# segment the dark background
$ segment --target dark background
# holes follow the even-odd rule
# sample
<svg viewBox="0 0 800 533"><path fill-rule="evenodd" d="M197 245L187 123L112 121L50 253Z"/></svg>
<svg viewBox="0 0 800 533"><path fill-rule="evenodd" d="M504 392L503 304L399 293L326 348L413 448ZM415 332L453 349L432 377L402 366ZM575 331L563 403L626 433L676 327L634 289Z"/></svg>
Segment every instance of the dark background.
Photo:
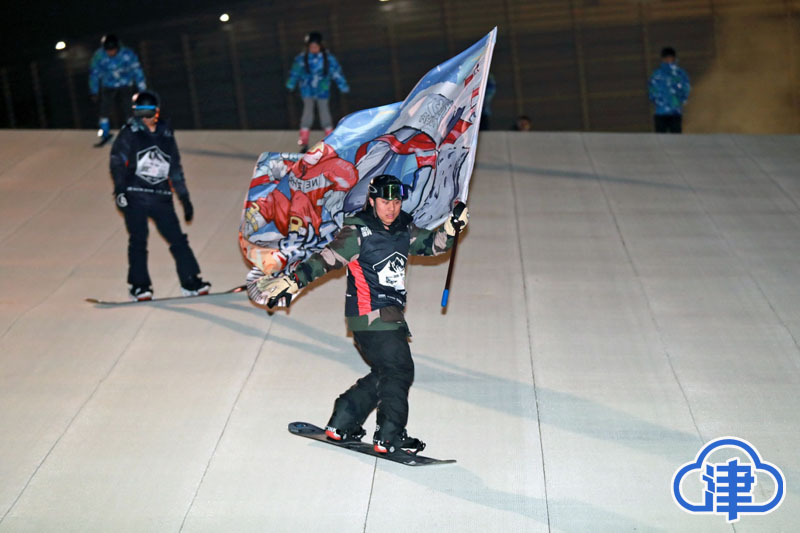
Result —
<svg viewBox="0 0 800 533"><path fill-rule="evenodd" d="M462 50L497 26L498 34L492 69L497 82L491 129L509 129L518 114L530 115L534 129L635 132L651 130L651 111L647 96L647 79L659 61L659 49L669 44L678 50L680 64L689 72L694 89L684 118L687 132L800 133L800 64L800 0L402 0L240 1L236 2L186 1L89 2L16 2L5 8L0 38L0 127L95 128L97 111L88 98L88 64L103 32L115 33L140 55L149 86L161 94L164 108L177 128L232 129L295 129L299 123L300 99L283 88L293 56L301 50L305 32L319 30L342 65L352 89L345 97L334 90L331 102L335 118L356 110L402 100L426 71ZM225 25L217 19L222 12L230 13L231 21ZM69 47L57 53L53 46L62 39Z"/></svg>

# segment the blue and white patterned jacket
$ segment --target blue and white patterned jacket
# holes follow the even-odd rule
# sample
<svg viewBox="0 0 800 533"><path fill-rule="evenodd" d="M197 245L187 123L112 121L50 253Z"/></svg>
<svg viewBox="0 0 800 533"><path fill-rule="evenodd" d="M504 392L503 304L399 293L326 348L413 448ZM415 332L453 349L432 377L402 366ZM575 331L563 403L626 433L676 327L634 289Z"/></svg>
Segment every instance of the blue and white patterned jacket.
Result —
<svg viewBox="0 0 800 533"><path fill-rule="evenodd" d="M121 47L113 57L109 56L103 48L98 49L93 56L90 64L89 85L90 94L96 95L101 87L111 89L136 85L139 91L146 90L145 78L137 55L130 48Z"/></svg>
<svg viewBox="0 0 800 533"><path fill-rule="evenodd" d="M649 99L655 104L655 115L668 115L681 114L683 105L688 98L691 88L687 73L675 64L663 62L655 71L649 80Z"/></svg>
<svg viewBox="0 0 800 533"><path fill-rule="evenodd" d="M299 82L301 97L306 98L326 99L330 97L331 79L335 81L342 93L349 93L349 86L338 62L333 54L327 52L328 64L328 72L325 74L324 57L323 53L308 53L308 71L306 68L305 53L298 54L294 60L286 86L291 92Z"/></svg>

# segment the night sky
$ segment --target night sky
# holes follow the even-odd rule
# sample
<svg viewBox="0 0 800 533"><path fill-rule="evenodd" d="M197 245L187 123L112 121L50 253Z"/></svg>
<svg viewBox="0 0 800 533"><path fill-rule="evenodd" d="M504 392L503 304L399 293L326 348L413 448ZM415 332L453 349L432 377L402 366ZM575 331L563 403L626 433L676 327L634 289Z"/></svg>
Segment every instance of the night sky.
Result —
<svg viewBox="0 0 800 533"><path fill-rule="evenodd" d="M232 1L206 0L163 0L107 1L90 0L74 1L7 0L3 2L2 18L0 22L0 65L15 64L32 60L53 52L55 43L61 40L69 41L94 42L99 46L99 38L106 32L124 33L125 26L145 26L150 21L165 22L190 15L215 17L224 12L233 10L236 6L253 2L248 0ZM257 2L262 5L274 2Z"/></svg>

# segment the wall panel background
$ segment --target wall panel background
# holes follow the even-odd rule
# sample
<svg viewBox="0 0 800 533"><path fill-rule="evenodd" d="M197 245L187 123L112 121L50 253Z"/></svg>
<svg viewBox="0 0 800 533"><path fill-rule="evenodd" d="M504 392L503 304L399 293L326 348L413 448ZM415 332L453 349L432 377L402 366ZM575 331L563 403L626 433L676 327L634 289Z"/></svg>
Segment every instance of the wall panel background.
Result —
<svg viewBox="0 0 800 533"><path fill-rule="evenodd" d="M301 112L298 94L288 94L284 86L292 59L301 50L305 33L318 29L342 65L352 89L349 95L333 94L331 104L335 117L402 99L426 71L468 46L495 26L499 29L492 70L498 90L492 105L492 129L509 129L519 114L529 115L535 130L650 131L652 119L647 94L647 78L658 64L660 48L669 44L678 50L679 60L691 77L693 92L684 113L686 132L800 133L800 0L462 0L348 0L252 1L233 2L229 24L219 23L217 11L193 10L185 16L109 29L140 54L151 86L162 95L166 113L177 128L236 129L295 129ZM68 50L44 56L33 62L0 64L0 127L94 128L97 114L87 95L88 61L100 35L87 35L70 43Z"/></svg>

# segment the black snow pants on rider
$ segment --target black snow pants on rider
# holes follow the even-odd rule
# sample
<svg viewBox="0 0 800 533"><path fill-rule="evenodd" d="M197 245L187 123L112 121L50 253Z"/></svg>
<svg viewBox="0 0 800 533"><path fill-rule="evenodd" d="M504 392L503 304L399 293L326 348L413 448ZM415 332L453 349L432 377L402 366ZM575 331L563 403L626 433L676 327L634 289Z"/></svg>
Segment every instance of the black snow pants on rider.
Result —
<svg viewBox="0 0 800 533"><path fill-rule="evenodd" d="M134 286L152 286L147 264L148 218L152 218L158 231L170 245L170 251L175 261L177 273L182 286L185 286L198 276L200 269L195 257L189 245L187 237L182 231L170 196L169 201L156 201L144 203L130 202L128 207L124 211L125 222L129 235L128 257L129 261L128 283Z"/></svg>
<svg viewBox="0 0 800 533"><path fill-rule="evenodd" d="M377 425L374 437L376 441L391 441L405 429L408 418L408 392L414 378L414 366L409 346L407 328L403 327L395 330L375 331L353 331L356 346L371 369L370 373L360 379L336 400L333 413L328 425L348 432L363 423L371 411L377 407Z"/></svg>

